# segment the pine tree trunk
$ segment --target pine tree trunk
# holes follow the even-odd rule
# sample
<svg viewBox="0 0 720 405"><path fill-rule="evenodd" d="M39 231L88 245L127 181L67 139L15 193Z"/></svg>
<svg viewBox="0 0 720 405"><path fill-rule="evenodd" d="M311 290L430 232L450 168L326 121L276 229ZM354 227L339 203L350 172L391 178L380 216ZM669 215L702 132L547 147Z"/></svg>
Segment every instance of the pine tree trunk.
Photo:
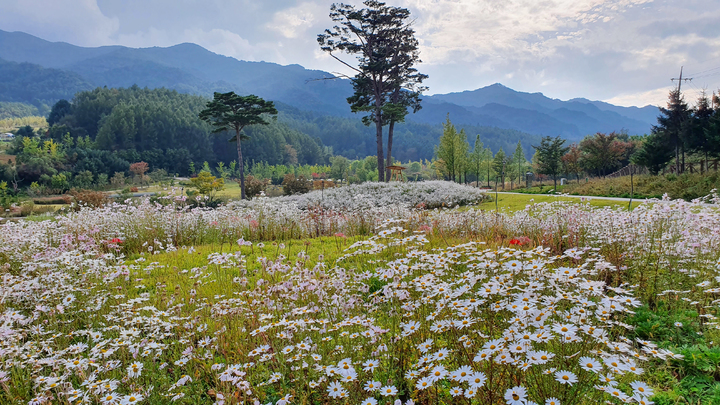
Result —
<svg viewBox="0 0 720 405"><path fill-rule="evenodd" d="M685 149L683 145L682 150L682 164L683 172L684 174L685 166Z"/></svg>
<svg viewBox="0 0 720 405"><path fill-rule="evenodd" d="M382 137L382 123L381 110L378 99L376 102L375 114L376 132L377 153L378 169L379 182L385 182L385 170Z"/></svg>
<svg viewBox="0 0 720 405"><path fill-rule="evenodd" d="M246 200L245 187L244 165L241 145L240 130L236 128L236 138L237 148L240 176L241 199Z"/></svg>
<svg viewBox="0 0 720 405"><path fill-rule="evenodd" d="M391 157L393 137L394 126L395 122L391 120L389 124L388 136L388 140L386 164L386 182L389 182L391 176L390 171L387 167L392 165L392 157Z"/></svg>

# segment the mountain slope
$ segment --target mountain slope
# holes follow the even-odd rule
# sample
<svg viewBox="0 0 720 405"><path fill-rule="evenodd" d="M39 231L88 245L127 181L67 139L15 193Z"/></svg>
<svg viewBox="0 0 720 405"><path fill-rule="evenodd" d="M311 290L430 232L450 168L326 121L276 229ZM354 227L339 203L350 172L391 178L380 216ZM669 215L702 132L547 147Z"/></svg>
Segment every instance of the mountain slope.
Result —
<svg viewBox="0 0 720 405"><path fill-rule="evenodd" d="M566 101L548 98L541 93L526 93L516 91L497 83L477 90L429 96L425 99L430 102L440 102L456 104L468 108L475 107L477 112L482 112L486 105L495 104L507 107L503 109L496 106L491 109L498 117L507 120L512 112L526 114L527 111L547 115L543 120L549 123L549 118L555 119L563 124L554 129L556 135L562 135L573 139L597 132L608 132L625 130L632 134L643 134L648 132L654 123L658 112L656 107L648 106L642 108L634 107L621 107L602 102L578 98ZM546 135L551 135L547 130L553 131L552 127L543 126L534 131ZM522 121L533 120L529 117L518 117ZM568 132L568 125L577 129ZM540 119L536 114L534 119ZM525 130L529 129L519 125Z"/></svg>
<svg viewBox="0 0 720 405"><path fill-rule="evenodd" d="M350 112L346 99L352 92L350 81L343 79L327 80L333 76L326 72L306 69L298 65L283 66L275 63L242 61L213 53L198 45L185 43L169 47L133 48L118 46L87 48L59 42L53 43L19 32L10 33L0 30L0 58L16 62L28 62L74 74L91 86L128 87L134 85L151 88L165 87L187 93L209 96L216 91L233 91L243 94L254 94L300 109L328 115L358 118ZM595 132L628 131L631 135L648 133L658 112L655 107L631 108L614 106L603 102L580 99L565 101L549 98L540 93L517 92L498 83L477 90L429 96L424 97L423 110L407 117L408 121L435 125L444 121L448 113L455 124L512 129L540 135L563 136L575 141ZM0 75L0 85L6 80Z"/></svg>
<svg viewBox="0 0 720 405"><path fill-rule="evenodd" d="M35 64L10 62L0 59L0 101L28 103L42 110L62 98L70 98L77 92L90 89L92 86L79 75L71 72L55 69L44 68Z"/></svg>

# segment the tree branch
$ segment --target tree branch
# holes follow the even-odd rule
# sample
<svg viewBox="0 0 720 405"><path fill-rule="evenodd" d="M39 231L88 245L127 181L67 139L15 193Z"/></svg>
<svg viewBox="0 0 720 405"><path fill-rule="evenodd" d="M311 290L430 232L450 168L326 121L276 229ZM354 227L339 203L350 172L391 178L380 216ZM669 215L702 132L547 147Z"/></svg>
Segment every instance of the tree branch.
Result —
<svg viewBox="0 0 720 405"><path fill-rule="evenodd" d="M352 66L335 56L332 52L328 52L330 55L332 57L347 67L359 73L362 73L362 71Z"/></svg>

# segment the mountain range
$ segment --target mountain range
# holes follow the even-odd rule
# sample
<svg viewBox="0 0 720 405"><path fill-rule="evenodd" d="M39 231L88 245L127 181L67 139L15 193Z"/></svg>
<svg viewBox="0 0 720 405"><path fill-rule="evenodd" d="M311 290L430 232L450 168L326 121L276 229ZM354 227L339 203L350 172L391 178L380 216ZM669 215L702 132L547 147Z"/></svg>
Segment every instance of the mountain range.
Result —
<svg viewBox="0 0 720 405"><path fill-rule="evenodd" d="M234 91L240 94L253 94L314 114L349 118L353 116L345 99L353 93L349 80L333 78L331 73L306 69L299 65L281 65L273 63L243 61L213 53L198 45L185 43L169 47L135 48L120 46L82 47L60 42L50 42L22 32L8 32L0 30L0 101L24 102L47 105L61 98L71 98L75 92L94 87L129 87L133 85L152 88L165 87L183 92L211 96L214 91ZM657 107L621 107L602 102L578 98L565 101L549 98L540 93L519 92L497 83L476 90L423 97L423 109L407 117L409 121L423 124L440 125L449 113L453 124L477 127L494 127L519 131L535 135L562 136L574 142L596 132L626 131L630 134L647 134L656 121Z"/></svg>

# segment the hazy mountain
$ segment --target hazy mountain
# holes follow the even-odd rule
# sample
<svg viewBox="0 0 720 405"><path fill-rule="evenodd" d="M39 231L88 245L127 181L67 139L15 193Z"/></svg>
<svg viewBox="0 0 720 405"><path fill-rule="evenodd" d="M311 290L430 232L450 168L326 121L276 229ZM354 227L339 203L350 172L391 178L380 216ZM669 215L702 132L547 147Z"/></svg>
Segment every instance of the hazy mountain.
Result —
<svg viewBox="0 0 720 405"><path fill-rule="evenodd" d="M34 106L42 111L48 110L48 106L52 106L57 100L64 98L71 98L76 93L94 87L82 77L76 73L62 70L45 68L36 64L12 62L0 59L0 101L26 103Z"/></svg>
<svg viewBox="0 0 720 405"><path fill-rule="evenodd" d="M461 106L482 116L489 115L508 122L506 127L544 135L560 135L573 139L597 132L608 132L625 130L632 134L643 134L649 132L651 125L655 124L658 111L657 107L647 106L642 108L634 107L622 107L602 102L583 99L575 99L564 101L549 98L540 93L531 93L519 92L499 84L494 84L477 90L429 96L424 99L429 103L449 103Z"/></svg>
<svg viewBox="0 0 720 405"><path fill-rule="evenodd" d="M21 32L0 31L0 58L14 62L34 64L66 73L91 86L126 87L134 85L151 88L164 87L184 92L209 96L215 91L235 91L241 94L255 94L299 109L327 115L353 117L345 100L352 92L349 81L343 79L325 80L333 76L326 72L306 69L298 65L283 66L275 63L242 61L213 53L195 44L182 44L165 48L157 47L139 49L117 46L89 48L63 43L49 42ZM626 130L632 134L648 133L658 112L655 107L621 107L602 102L579 99L564 101L549 98L540 93L517 92L498 83L477 90L426 96L420 113L408 115L408 121L436 125L444 121L448 113L455 124L505 128L540 135L559 135L575 140L592 133ZM0 88L8 80L13 80L5 76L0 76Z"/></svg>

